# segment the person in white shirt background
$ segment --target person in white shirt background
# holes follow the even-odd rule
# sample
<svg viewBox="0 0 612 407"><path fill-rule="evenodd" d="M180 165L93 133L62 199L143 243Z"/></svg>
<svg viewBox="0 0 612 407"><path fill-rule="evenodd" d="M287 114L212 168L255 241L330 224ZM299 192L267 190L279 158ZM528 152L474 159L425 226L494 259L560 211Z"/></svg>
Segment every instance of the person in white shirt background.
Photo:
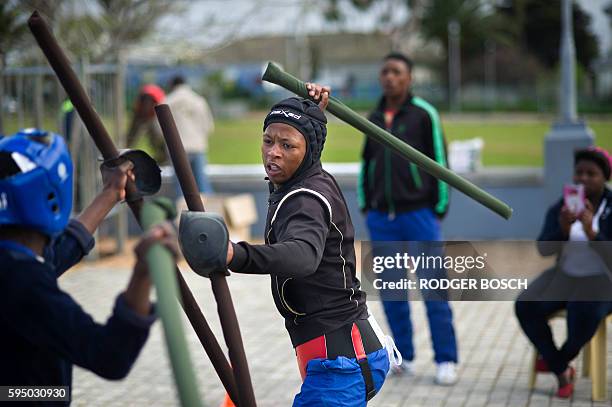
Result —
<svg viewBox="0 0 612 407"><path fill-rule="evenodd" d="M208 138L214 129L214 119L206 99L194 91L187 83L183 76L177 75L170 82L170 92L167 96L165 102L169 105L184 147L188 157L196 182L201 193L212 193L213 189L206 173L208 145Z"/></svg>

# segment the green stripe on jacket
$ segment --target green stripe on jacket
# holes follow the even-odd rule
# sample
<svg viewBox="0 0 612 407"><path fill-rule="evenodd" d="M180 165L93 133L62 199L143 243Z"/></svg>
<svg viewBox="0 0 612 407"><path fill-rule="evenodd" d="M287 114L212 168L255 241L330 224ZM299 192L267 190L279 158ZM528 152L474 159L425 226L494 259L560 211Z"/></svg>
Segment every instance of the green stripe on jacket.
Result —
<svg viewBox="0 0 612 407"><path fill-rule="evenodd" d="M366 161L362 159L361 163L360 170L358 178L357 193L357 199L359 208L363 210L366 206L365 189L365 181Z"/></svg>
<svg viewBox="0 0 612 407"><path fill-rule="evenodd" d="M413 104L425 110L428 114L432 123L433 136L434 156L435 161L447 168L445 149L440 119L437 110L430 104L417 96L412 99ZM444 213L447 208L449 200L449 194L448 185L444 182L438 179L438 201L435 207L435 211L438 213Z"/></svg>

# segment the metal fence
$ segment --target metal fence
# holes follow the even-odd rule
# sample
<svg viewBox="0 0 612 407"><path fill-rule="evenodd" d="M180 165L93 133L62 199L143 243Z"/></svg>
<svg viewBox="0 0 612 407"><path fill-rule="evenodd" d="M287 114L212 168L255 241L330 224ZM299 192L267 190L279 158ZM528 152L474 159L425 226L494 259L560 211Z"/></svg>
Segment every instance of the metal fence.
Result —
<svg viewBox="0 0 612 407"><path fill-rule="evenodd" d="M11 134L22 128L37 127L62 134L68 142L74 165L74 211L79 212L91 201L102 187L98 158L99 154L80 119L67 102L67 96L52 70L44 65L31 67L10 67L5 69L2 77L4 93L3 98L4 102L0 109L6 134ZM119 64L89 65L86 60L82 60L75 69L94 106L112 137L118 146L124 146L125 130L124 118L125 110L125 65ZM127 212L123 206L117 206L108 217L118 224L112 229L117 251L123 250L127 232ZM96 250L90 256L95 258L99 255Z"/></svg>

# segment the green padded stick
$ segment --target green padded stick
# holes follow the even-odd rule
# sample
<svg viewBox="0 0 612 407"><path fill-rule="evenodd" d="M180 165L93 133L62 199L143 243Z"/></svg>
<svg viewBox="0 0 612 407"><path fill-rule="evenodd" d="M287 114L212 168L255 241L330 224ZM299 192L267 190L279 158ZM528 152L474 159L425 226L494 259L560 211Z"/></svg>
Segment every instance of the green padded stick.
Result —
<svg viewBox="0 0 612 407"><path fill-rule="evenodd" d="M157 311L160 316L165 335L168 352L171 362L180 400L182 406L203 406L197 386L195 373L192 365L182 324L177 300L178 296L178 286L175 273L175 262L169 250L157 242L150 247L146 255L146 259L157 294ZM171 201L165 198L156 198L155 200L145 203L141 211L141 223L143 230L148 231L151 227L164 221L176 217L176 211Z"/></svg>
<svg viewBox="0 0 612 407"><path fill-rule="evenodd" d="M422 169L438 179L442 180L508 220L512 214L512 208L503 202L447 168L443 167L433 160L399 139L361 116L345 105L338 98L330 97L327 110L337 117L393 151L409 161L413 162ZM274 83L304 98L310 98L305 83L292 75L285 72L277 65L270 61L263 75L262 79L269 82Z"/></svg>

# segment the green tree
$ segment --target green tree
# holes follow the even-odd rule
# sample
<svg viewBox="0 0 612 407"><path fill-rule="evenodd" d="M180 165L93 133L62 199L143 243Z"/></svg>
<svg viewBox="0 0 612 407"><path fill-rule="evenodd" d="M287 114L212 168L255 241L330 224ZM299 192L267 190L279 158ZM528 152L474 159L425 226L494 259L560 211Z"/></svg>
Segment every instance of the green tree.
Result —
<svg viewBox="0 0 612 407"><path fill-rule="evenodd" d="M458 22L461 29L461 47L462 57L469 57L482 54L483 46L486 40L506 41L505 37L498 31L498 20L490 8L485 7L485 3L481 0L430 0L424 7L422 16L419 21L423 35L428 40L438 42L448 54L448 24L452 21Z"/></svg>
<svg viewBox="0 0 612 407"><path fill-rule="evenodd" d="M22 8L18 2L6 1L8 2L0 2L0 134L4 134L2 115L4 108L4 85L3 75L8 53L21 42L27 32L25 21L22 16Z"/></svg>
<svg viewBox="0 0 612 407"><path fill-rule="evenodd" d="M461 27L461 36L462 52L469 55L481 53L484 40L493 40L507 43L510 39L498 27L500 23L500 19L486 0L344 0L328 0L323 14L331 21L344 21L344 15L342 11L348 3L357 10L368 13L375 5L384 10L380 15L380 27L391 35L393 40L395 49L402 50L402 43L419 32L426 41L432 41L438 43L446 52L448 47L448 24L452 21L458 22ZM393 18L399 8L407 10L407 19L400 21Z"/></svg>
<svg viewBox="0 0 612 407"><path fill-rule="evenodd" d="M19 8L26 18L35 9L39 11L47 21L53 30L58 40L71 59L76 59L80 57L87 57L93 62L115 62L120 50L139 42L154 30L157 22L163 16L177 9L181 3L176 1L168 0L97 0L86 2L79 0L67 0L60 3L49 0L21 0ZM41 54L35 46L22 52L22 60L30 61L35 59Z"/></svg>
<svg viewBox="0 0 612 407"><path fill-rule="evenodd" d="M363 13L370 13L375 7L377 11L379 23L376 29L389 35L391 40L393 50L398 51L407 52L410 48L415 33L419 32L419 20L426 0L328 0L322 3L324 7L323 14L328 21L340 24L345 23L351 24L346 18L347 9L352 7L355 11ZM407 19L397 19L396 15L407 14Z"/></svg>
<svg viewBox="0 0 612 407"><path fill-rule="evenodd" d="M448 66L448 28L451 21L457 22L461 28L460 40L462 61L469 61L476 58L482 58L486 43L489 47L493 42L501 48L507 48L512 46L513 37L501 29L504 17L500 16L491 5L489 0L381 0L377 1L369 0L327 0L325 12L326 17L332 21L343 21L344 17L342 10L346 10L347 3L356 9L365 12L371 11L374 6L387 11L380 14L381 23L378 29L389 34L391 38L394 50L410 53L422 45L414 39L420 36L426 43L435 43L442 49L442 58L438 61L429 61L439 71L441 80L446 83L449 77L445 74ZM407 11L407 18L401 21L393 17L401 6Z"/></svg>
<svg viewBox="0 0 612 407"><path fill-rule="evenodd" d="M178 2L170 0L96 0L102 11L99 21L104 34L101 38L99 58L115 60L120 49L138 42L144 38L153 31L158 20L163 16L175 10Z"/></svg>
<svg viewBox="0 0 612 407"><path fill-rule="evenodd" d="M82 56L87 57L93 62L115 62L121 49L137 43L154 30L157 22L164 15L177 9L182 3L170 0L96 0L89 2L78 0L68 0L60 2L49 0L0 0L0 79L1 79L8 57L16 63L41 63L42 55L28 29L26 21L32 11L37 9L49 24L62 47L73 61ZM0 135L3 131L2 115L4 107L3 98L4 92L3 85L4 81L0 80Z"/></svg>
<svg viewBox="0 0 612 407"><path fill-rule="evenodd" d="M504 26L507 33L513 36L518 44L526 51L534 55L548 70L553 68L559 63L559 54L561 30L561 0L509 0L497 6L497 12L506 22ZM573 20L574 38L578 63L589 72L592 62L598 57L598 48L597 39L590 29L591 17L574 1L573 6Z"/></svg>
<svg viewBox="0 0 612 407"><path fill-rule="evenodd" d="M33 44L33 40L29 34L26 21L29 13L28 8L36 8L47 18L54 16L55 12L59 7L51 0L6 0L0 2L0 134L4 134L4 124L2 119L4 110L4 70L11 55L23 50L33 48L25 45Z"/></svg>

